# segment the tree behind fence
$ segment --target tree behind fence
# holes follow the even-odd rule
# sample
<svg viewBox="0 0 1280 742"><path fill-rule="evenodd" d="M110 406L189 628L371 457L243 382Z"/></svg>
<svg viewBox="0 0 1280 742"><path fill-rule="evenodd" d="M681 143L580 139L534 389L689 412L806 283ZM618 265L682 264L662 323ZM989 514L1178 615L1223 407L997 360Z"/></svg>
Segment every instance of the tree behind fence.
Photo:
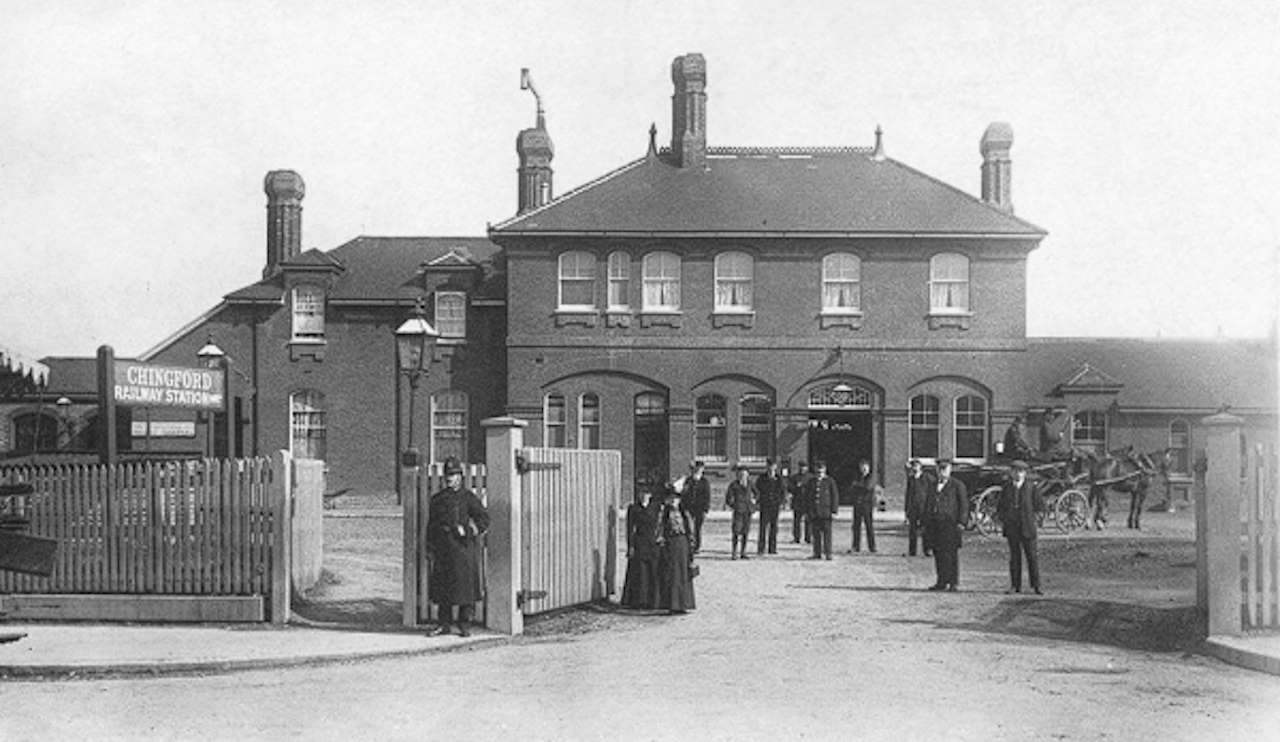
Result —
<svg viewBox="0 0 1280 742"><path fill-rule="evenodd" d="M47 578L0 571L0 593L56 593L238 595L270 594L273 512L268 490L273 476L271 461L261 459L130 463L113 467L80 464L5 468L3 473L9 482L30 482L35 491L18 504L30 522L28 533L59 541L53 573Z"/></svg>

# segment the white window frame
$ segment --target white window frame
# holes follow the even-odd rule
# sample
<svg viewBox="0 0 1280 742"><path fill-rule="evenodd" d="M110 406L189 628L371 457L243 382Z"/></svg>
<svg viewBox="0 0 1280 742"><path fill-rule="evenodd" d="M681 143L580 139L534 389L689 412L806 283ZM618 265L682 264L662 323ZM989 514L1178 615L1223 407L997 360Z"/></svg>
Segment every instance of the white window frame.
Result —
<svg viewBox="0 0 1280 742"><path fill-rule="evenodd" d="M1072 415L1069 438L1072 446L1086 450L1090 450L1100 454L1105 454L1108 449L1107 439L1109 434L1109 422L1105 411L1093 409L1085 409ZM1081 424L1083 416L1088 416L1092 419L1101 420L1102 438L1085 438L1080 435L1082 431L1088 431L1098 426Z"/></svg>
<svg viewBox="0 0 1280 742"><path fill-rule="evenodd" d="M557 392L545 394L543 408L544 434L543 443L546 448L561 448L568 447L567 431L568 427L568 409L565 395ZM552 408L552 399L558 399L561 418L557 421L552 421L550 413ZM553 443L552 434L553 430L558 431L559 443Z"/></svg>
<svg viewBox="0 0 1280 742"><path fill-rule="evenodd" d="M646 254L642 260L642 308L644 312L655 313L679 313L681 309L681 278L682 262L679 255L666 251L654 251ZM653 290L661 289L665 302L653 301Z"/></svg>
<svg viewBox="0 0 1280 742"><path fill-rule="evenodd" d="M972 303L971 288L971 262L967 256L960 253L947 252L933 255L930 260L929 297L930 313L936 315L970 315Z"/></svg>
<svg viewBox="0 0 1280 742"><path fill-rule="evenodd" d="M714 312L721 314L747 314L753 312L754 276L754 260L752 256L742 251L730 251L717 254L714 260Z"/></svg>
<svg viewBox="0 0 1280 742"><path fill-rule="evenodd" d="M295 287L291 292L292 337L293 341L312 342L323 341L325 336L325 291L320 287L308 284L302 284Z"/></svg>
<svg viewBox="0 0 1280 742"><path fill-rule="evenodd" d="M714 392L709 392L695 397L695 458L708 462L720 463L728 461L728 399L725 395ZM704 399L714 399L720 402L718 409L721 414L704 417L704 409L699 406L699 402ZM699 445L703 435L713 436L710 440L713 448L719 448L718 452L700 450Z"/></svg>
<svg viewBox="0 0 1280 742"><path fill-rule="evenodd" d="M301 389L290 394L289 399L290 453L295 458L316 458L323 461L327 456L327 415L325 407L325 396L322 392L312 389ZM316 457L303 456L304 452L299 444L299 440L316 440L320 455Z"/></svg>
<svg viewBox="0 0 1280 742"><path fill-rule="evenodd" d="M989 443L989 405L986 399L980 395L966 394L955 398L952 404L953 447L955 459L969 462L980 463L985 461ZM960 451L960 431L979 431L982 437L981 454L977 456L963 455ZM965 400L976 400L982 404L981 421L978 425L971 422L961 423L961 416L960 403ZM970 416L975 414L971 409L962 414Z"/></svg>
<svg viewBox="0 0 1280 742"><path fill-rule="evenodd" d="M774 404L769 395L759 392L749 392L742 395L739 406L738 439L739 462L761 464L773 454L774 442ZM743 449L749 434L764 436L764 453L750 454ZM765 413L748 412L748 405L753 402L762 402L768 407ZM760 413L766 418L763 424L748 423L748 418Z"/></svg>
<svg viewBox="0 0 1280 742"><path fill-rule="evenodd" d="M439 438L441 431L456 431L461 433L455 438L459 440L462 454L458 459L463 462L467 462L469 414L469 397L464 391L440 391L431 396L431 423L430 452L429 461L442 464L447 455L441 455ZM441 407L442 400L453 401L461 401L459 406ZM457 424L443 416L454 415L461 414L461 423Z"/></svg>
<svg viewBox="0 0 1280 742"><path fill-rule="evenodd" d="M465 292L455 291L436 291L434 295L434 311L435 327L441 340L462 340L466 338L467 312L467 297ZM456 307L451 308L447 305L453 301L457 302Z"/></svg>
<svg viewBox="0 0 1280 742"><path fill-rule="evenodd" d="M908 447L909 457L931 462L935 461L941 454L942 449L941 432L941 399L935 394L921 393L912 396L908 401ZM915 450L913 433L917 430L934 430L936 435L935 448L932 456L925 455ZM924 416L931 414L936 417L933 424L916 423L913 403L916 399L933 400L934 404L933 410L923 409L920 414Z"/></svg>
<svg viewBox="0 0 1280 742"><path fill-rule="evenodd" d="M607 311L629 311L630 307L629 299L631 258L628 253L621 251L616 251L609 254L607 261L608 281L606 303ZM614 302L615 293L620 293L622 302Z"/></svg>
<svg viewBox="0 0 1280 742"><path fill-rule="evenodd" d="M596 307L595 288L597 267L595 254L584 251L567 251L559 255L558 262L558 311L594 311ZM566 285L571 282L580 286L589 286L591 299L589 303L571 304L565 301Z"/></svg>
<svg viewBox="0 0 1280 742"><path fill-rule="evenodd" d="M821 310L824 315L862 315L861 294L861 259L852 253L838 252L825 255L822 262ZM839 295L838 288L851 285L856 302L853 306L839 306L830 300Z"/></svg>
<svg viewBox="0 0 1280 742"><path fill-rule="evenodd" d="M599 394L588 392L579 396L578 423L578 448L592 450L596 450L600 448L602 440L601 435L602 430L601 426L602 406ZM594 417L588 414L588 399L594 400ZM591 446L587 445L588 439L595 438L595 445Z"/></svg>

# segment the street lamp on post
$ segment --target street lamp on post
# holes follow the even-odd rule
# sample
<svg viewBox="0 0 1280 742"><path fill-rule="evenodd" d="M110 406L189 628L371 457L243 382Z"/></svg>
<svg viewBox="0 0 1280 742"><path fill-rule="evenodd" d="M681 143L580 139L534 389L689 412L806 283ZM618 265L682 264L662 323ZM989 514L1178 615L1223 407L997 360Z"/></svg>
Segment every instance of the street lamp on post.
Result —
<svg viewBox="0 0 1280 742"><path fill-rule="evenodd" d="M205 345L197 351L197 358L208 368L214 370L225 369L227 355L214 341L210 334ZM216 416L212 410L203 412L206 422L206 448L205 455L210 458L215 457L213 432ZM224 405L226 398L226 378L224 373L223 389Z"/></svg>
<svg viewBox="0 0 1280 742"><path fill-rule="evenodd" d="M69 412L73 402L67 396L60 396L55 403L59 414L60 432L59 430L57 449L64 451L69 448L73 437L70 425Z"/></svg>
<svg viewBox="0 0 1280 742"><path fill-rule="evenodd" d="M409 317L395 332L399 369L407 378L410 389L408 411L408 425L406 445L402 455L402 466L417 467L419 460L418 452L414 446L414 429L416 393L422 377L428 375L432 351L440 333L426 320L423 304L420 300L415 305Z"/></svg>

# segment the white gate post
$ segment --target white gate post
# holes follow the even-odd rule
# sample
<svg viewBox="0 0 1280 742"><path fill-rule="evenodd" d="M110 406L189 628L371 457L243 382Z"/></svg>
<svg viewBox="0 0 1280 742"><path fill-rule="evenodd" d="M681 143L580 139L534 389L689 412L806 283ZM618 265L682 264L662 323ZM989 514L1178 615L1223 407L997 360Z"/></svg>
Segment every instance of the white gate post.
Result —
<svg viewBox="0 0 1280 742"><path fill-rule="evenodd" d="M1243 420L1236 416L1221 412L1203 420L1201 424L1207 427L1207 468L1205 496L1197 500L1197 601L1209 635L1238 635L1242 632L1241 617L1241 487L1242 457L1240 436Z"/></svg>
<svg viewBox="0 0 1280 742"><path fill-rule="evenodd" d="M486 432L486 494L491 523L486 541L488 552L485 577L487 608L486 627L510 635L523 634L523 613L518 601L522 578L522 504L520 476L516 464L516 452L523 447L523 430L529 423L512 417L495 417L480 421Z"/></svg>

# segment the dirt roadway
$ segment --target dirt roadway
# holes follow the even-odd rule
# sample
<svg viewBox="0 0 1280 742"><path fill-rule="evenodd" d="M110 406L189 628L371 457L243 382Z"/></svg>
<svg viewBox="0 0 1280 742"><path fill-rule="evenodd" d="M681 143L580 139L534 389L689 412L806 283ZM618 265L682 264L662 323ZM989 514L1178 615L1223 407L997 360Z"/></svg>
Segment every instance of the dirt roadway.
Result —
<svg viewBox="0 0 1280 742"><path fill-rule="evenodd" d="M832 562L806 561L800 547L786 543L777 557L730 562L724 523L714 524L697 583L699 610L683 617L647 616L614 611L579 611L536 622L527 638L471 651L325 667L207 677L46 683L4 683L2 739L192 738L658 740L994 739L1151 740L1280 739L1280 678L1243 670L1179 649L1192 635L1187 623L1194 586L1193 549L1172 515L1165 529L1154 521L1137 540L1116 532L1044 542L1046 597L1005 597L1002 543L969 539L962 553L962 593L937 595L919 589L933 581L930 560L903 558L903 540L884 532L878 555L840 555ZM1079 574L1104 567L1110 577ZM339 594L358 589L344 578Z"/></svg>

